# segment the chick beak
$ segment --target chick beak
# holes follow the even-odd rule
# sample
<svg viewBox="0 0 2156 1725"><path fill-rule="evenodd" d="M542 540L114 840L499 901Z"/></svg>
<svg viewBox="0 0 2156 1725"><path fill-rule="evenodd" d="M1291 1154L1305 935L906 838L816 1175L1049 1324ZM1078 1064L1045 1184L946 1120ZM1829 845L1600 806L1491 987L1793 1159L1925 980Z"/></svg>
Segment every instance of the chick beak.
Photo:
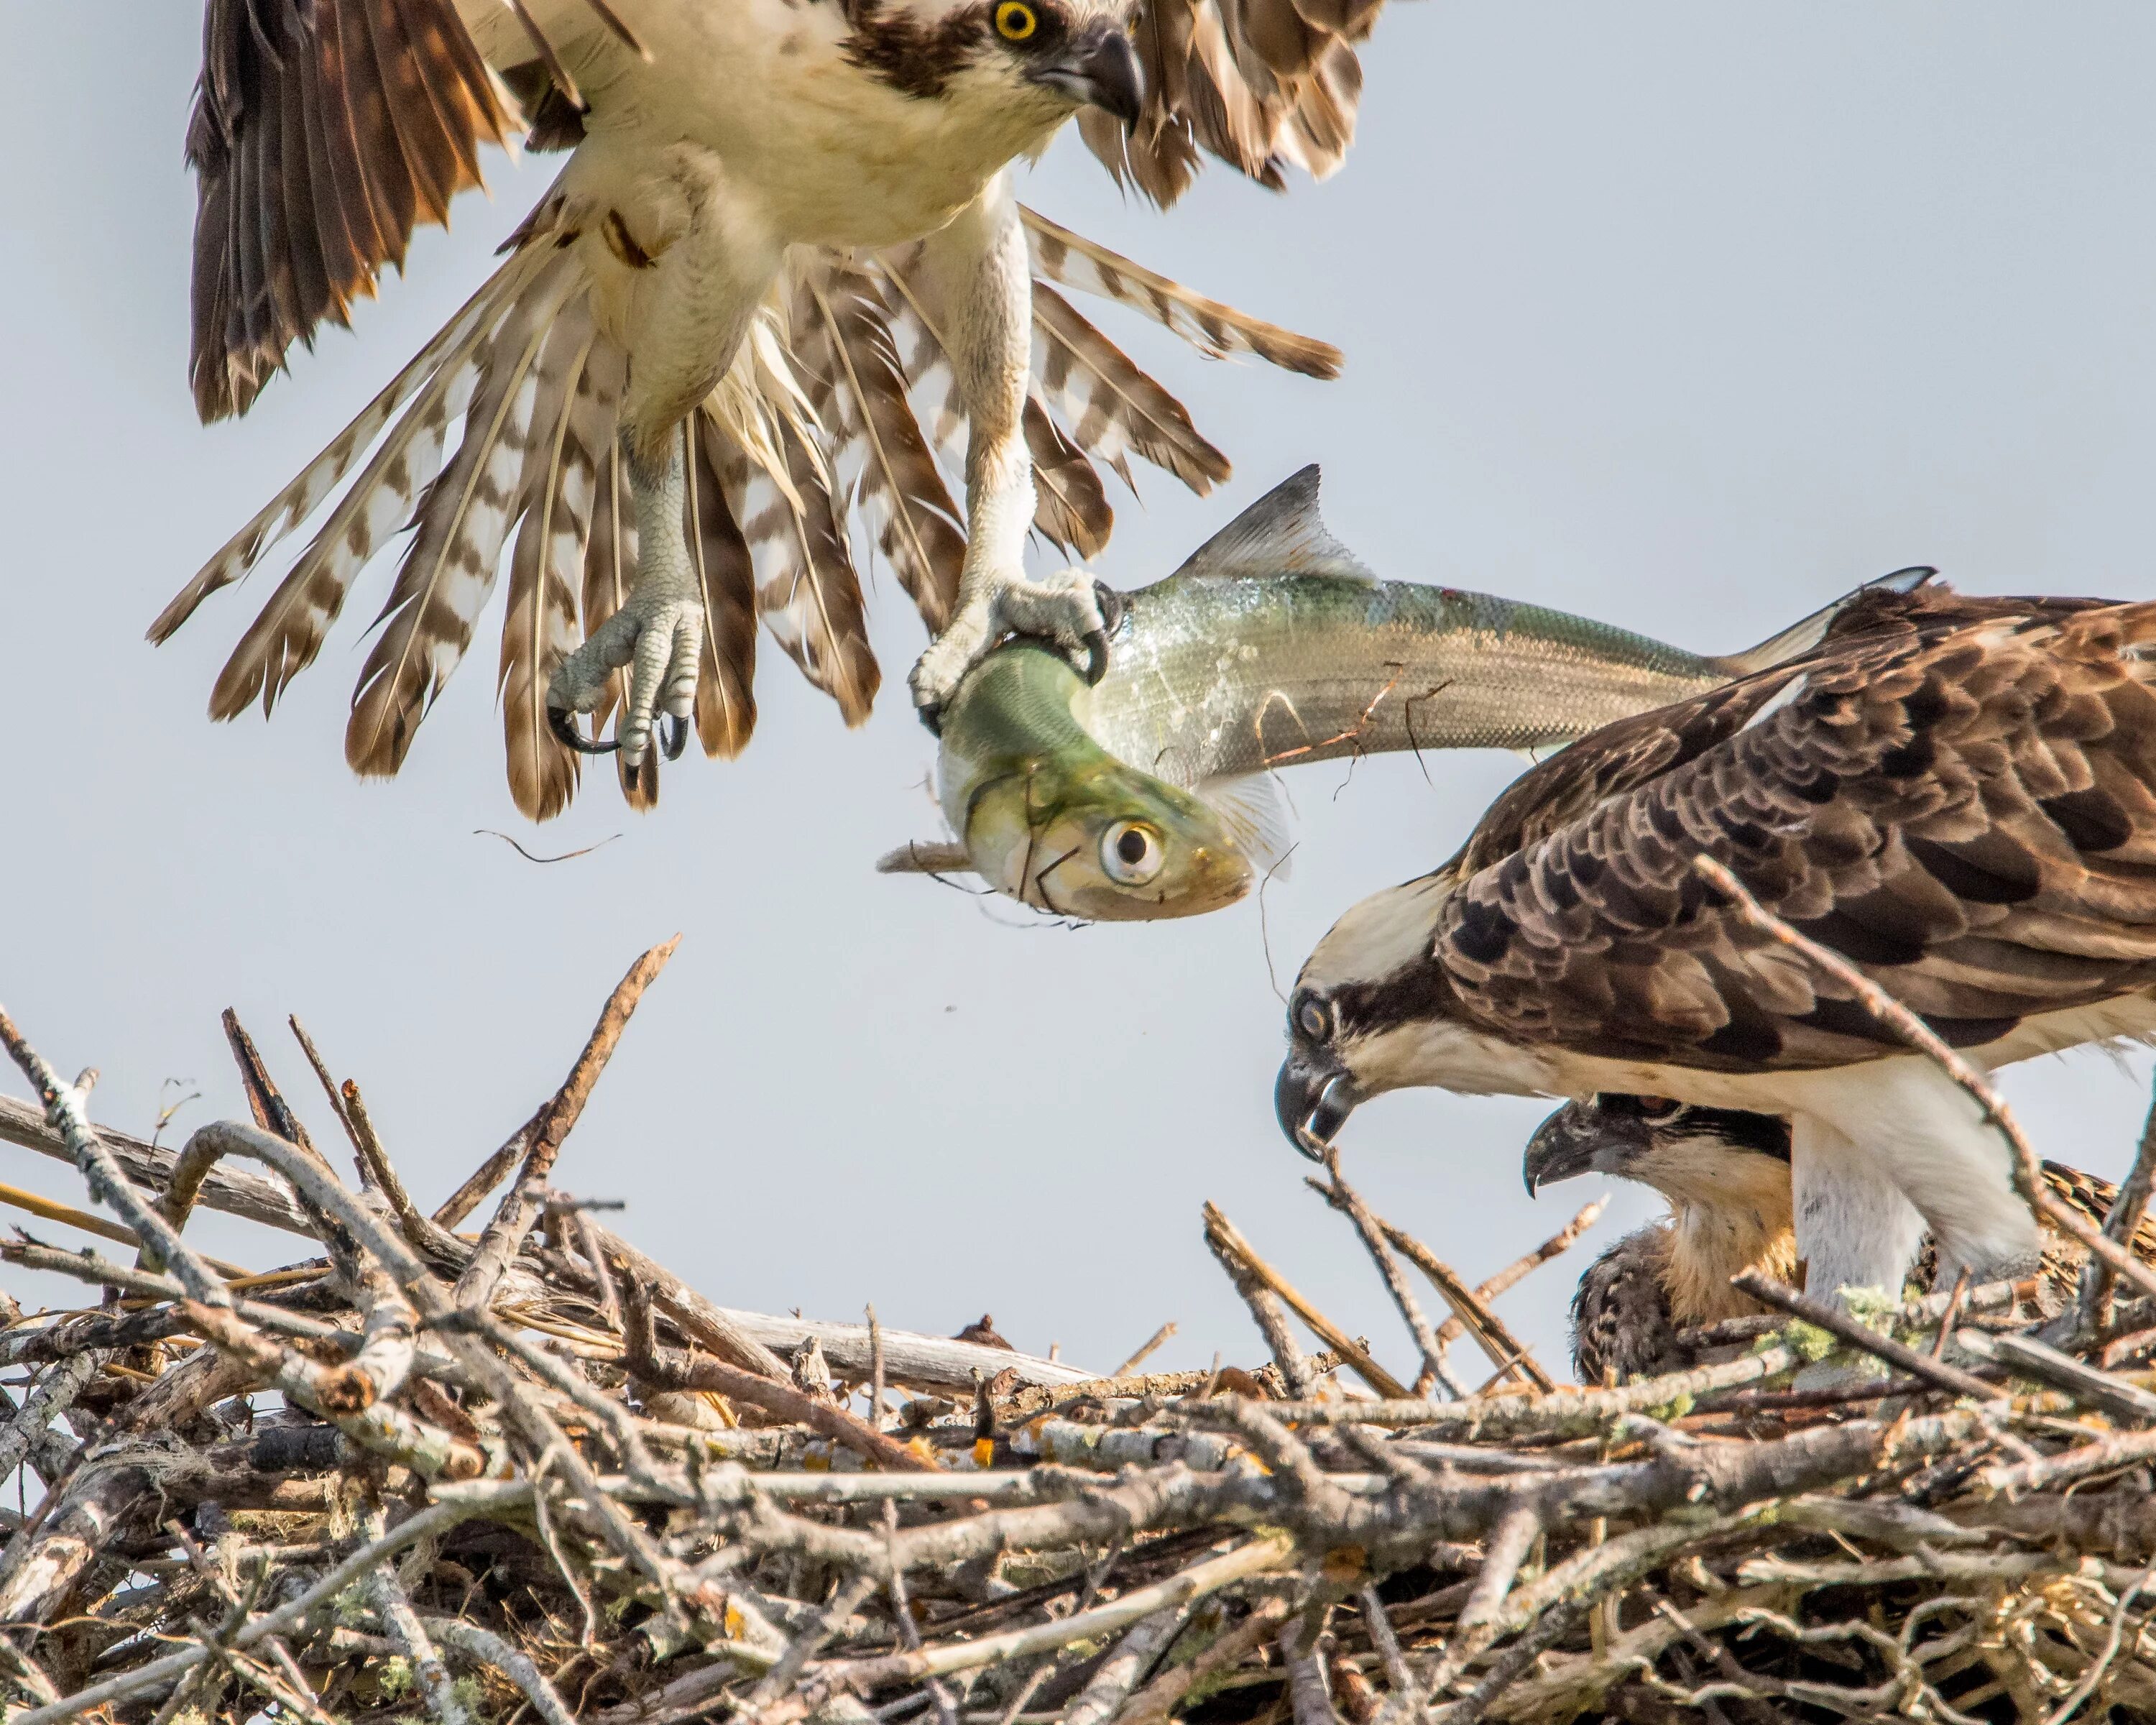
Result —
<svg viewBox="0 0 2156 1725"><path fill-rule="evenodd" d="M1127 131L1135 128L1142 111L1144 83L1135 50L1125 32L1115 23L1102 19L1073 39L1064 53L1032 72L1033 80L1063 92L1083 105L1097 106L1122 121Z"/></svg>
<svg viewBox="0 0 2156 1725"><path fill-rule="evenodd" d="M1597 1137L1584 1129L1580 1106L1576 1101L1557 1111L1543 1122L1530 1138L1523 1156L1522 1172L1526 1190L1532 1198L1541 1184L1555 1183L1589 1172L1599 1144Z"/></svg>
<svg viewBox="0 0 2156 1725"><path fill-rule="evenodd" d="M1306 1065L1291 1055L1281 1068L1276 1084L1276 1111L1283 1132L1299 1152L1316 1161L1324 1161L1325 1150L1356 1106L1353 1081L1346 1071L1335 1067Z"/></svg>

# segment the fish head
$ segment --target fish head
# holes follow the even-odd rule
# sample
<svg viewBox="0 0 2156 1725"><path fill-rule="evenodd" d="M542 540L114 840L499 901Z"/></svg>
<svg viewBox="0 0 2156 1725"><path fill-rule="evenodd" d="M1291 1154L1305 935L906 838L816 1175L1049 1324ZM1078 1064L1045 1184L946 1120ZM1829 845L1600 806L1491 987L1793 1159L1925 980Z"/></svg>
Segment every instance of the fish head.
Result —
<svg viewBox="0 0 2156 1725"><path fill-rule="evenodd" d="M974 788L964 823L963 842L977 870L996 889L1043 911L1091 921L1150 921L1204 913L1226 906L1247 894L1255 874L1251 860L1216 813L1196 796L1097 752L1090 759L1068 765L1044 756L1011 763Z"/></svg>

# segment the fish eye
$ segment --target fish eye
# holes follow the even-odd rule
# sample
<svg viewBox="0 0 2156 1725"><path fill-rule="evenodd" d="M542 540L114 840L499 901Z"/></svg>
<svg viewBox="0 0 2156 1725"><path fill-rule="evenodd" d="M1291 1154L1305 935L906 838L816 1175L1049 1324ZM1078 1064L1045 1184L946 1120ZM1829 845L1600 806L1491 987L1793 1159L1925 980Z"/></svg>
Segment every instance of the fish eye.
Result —
<svg viewBox="0 0 2156 1725"><path fill-rule="evenodd" d="M1000 0L994 11L993 18L997 32L1004 39L1013 42L1023 42L1034 36L1039 27L1038 17L1033 8L1022 0Z"/></svg>
<svg viewBox="0 0 2156 1725"><path fill-rule="evenodd" d="M1111 880L1121 886L1135 886L1147 885L1159 875L1166 861L1158 832L1142 822L1127 820L1114 824L1103 835L1100 847L1101 865ZM1005 0L1005 5L1016 5L1019 0Z"/></svg>
<svg viewBox="0 0 2156 1725"><path fill-rule="evenodd" d="M1296 1028L1312 1041L1322 1043L1329 1040L1333 1027L1329 1004L1316 994L1306 993L1293 1004L1293 1019Z"/></svg>

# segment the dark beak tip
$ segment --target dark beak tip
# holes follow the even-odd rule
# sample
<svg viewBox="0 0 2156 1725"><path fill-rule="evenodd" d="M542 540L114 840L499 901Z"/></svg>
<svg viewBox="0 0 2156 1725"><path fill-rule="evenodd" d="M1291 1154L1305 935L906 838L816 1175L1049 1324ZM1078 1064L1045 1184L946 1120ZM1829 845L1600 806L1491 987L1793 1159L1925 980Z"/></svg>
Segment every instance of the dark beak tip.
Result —
<svg viewBox="0 0 2156 1725"><path fill-rule="evenodd" d="M1135 49L1126 33L1118 28L1105 37L1093 55L1091 69L1094 104L1121 121L1127 134L1135 132L1144 108L1144 78Z"/></svg>
<svg viewBox="0 0 2156 1725"><path fill-rule="evenodd" d="M1348 1081L1343 1072L1305 1072L1291 1060L1283 1063L1276 1083L1276 1113L1283 1133L1299 1153L1322 1164L1328 1160L1332 1140L1353 1110Z"/></svg>

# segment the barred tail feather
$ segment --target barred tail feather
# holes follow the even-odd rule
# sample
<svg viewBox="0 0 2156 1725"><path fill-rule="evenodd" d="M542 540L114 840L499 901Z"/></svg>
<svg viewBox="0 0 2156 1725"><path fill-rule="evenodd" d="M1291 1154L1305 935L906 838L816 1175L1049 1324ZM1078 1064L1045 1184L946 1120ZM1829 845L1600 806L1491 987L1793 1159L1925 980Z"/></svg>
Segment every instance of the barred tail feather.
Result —
<svg viewBox="0 0 2156 1725"><path fill-rule="evenodd" d="M1214 358L1246 352L1285 369L1321 378L1337 377L1343 359L1339 350L1327 343L1258 320L1194 291L1055 223L1029 208L1022 209L1035 270L1051 282L1116 300L1149 317Z"/></svg>
<svg viewBox="0 0 2156 1725"><path fill-rule="evenodd" d="M817 317L817 339L806 346L817 385L811 398L840 444L839 465L881 551L932 634L940 632L951 615L967 546L963 521L907 398L906 377L880 298L868 279L851 271L834 272L823 282L811 280L805 288Z"/></svg>
<svg viewBox="0 0 2156 1725"><path fill-rule="evenodd" d="M544 253L516 256L507 261L341 433L203 566L157 618L146 634L154 644L167 641L209 595L244 578L281 541L312 516L391 424L412 394L462 370L504 305L515 297L538 264L544 262Z"/></svg>
<svg viewBox="0 0 2156 1725"><path fill-rule="evenodd" d="M345 736L346 762L362 776L391 776L400 768L419 722L466 650L480 610L492 590L502 549L521 506L526 467L543 380L536 365L551 335L574 325L556 319L583 283L574 259L562 254L537 290L522 298L496 336L489 365L470 404L460 445L421 504L417 534L377 623L382 631L363 667Z"/></svg>
<svg viewBox="0 0 2156 1725"><path fill-rule="evenodd" d="M1045 284L1035 283L1032 295L1035 336L1034 369L1043 398L1069 429L1073 440L1091 456L1115 465L1128 483L1122 460L1129 451L1170 472L1201 496L1230 474L1225 455L1197 432L1184 407Z"/></svg>
<svg viewBox="0 0 2156 1725"><path fill-rule="evenodd" d="M831 492L812 457L791 437L788 438L788 476L800 501L798 506L767 476L737 456L727 463L727 490L753 562L758 613L765 626L814 685L833 696L850 727L867 720L881 675L866 636L862 596L847 541L835 518Z"/></svg>
<svg viewBox="0 0 2156 1725"><path fill-rule="evenodd" d="M552 432L540 440L547 454L544 468L529 498L512 555L498 678L503 714L506 771L513 800L527 818L542 822L562 811L573 797L580 778L579 757L555 738L547 716L547 690L554 669L576 646L577 593L572 581L580 577L595 488L594 460L588 441L579 435L575 403L598 393L591 364L597 334L588 326L561 332L572 352L534 418Z"/></svg>
<svg viewBox="0 0 2156 1725"><path fill-rule="evenodd" d="M1090 459L1055 424L1034 384L1024 411L1023 428L1034 464L1036 498L1033 529L1065 553L1091 557L1104 547L1112 530L1113 512ZM964 450L958 437L967 423L953 374L933 316L896 257L883 259L891 324L904 336L905 375L916 388L937 394L939 404L927 427L934 451L957 465L963 464Z"/></svg>
<svg viewBox="0 0 2156 1725"><path fill-rule="evenodd" d="M439 470L449 427L465 411L488 359L491 328L479 331L471 347L431 378L320 528L236 646L213 688L209 711L214 720L236 718L259 694L266 716L290 680L311 663L341 609L354 579L379 547L407 523Z"/></svg>
<svg viewBox="0 0 2156 1725"><path fill-rule="evenodd" d="M706 619L695 711L699 738L708 757L737 757L749 742L757 717L753 690L757 619L755 576L748 546L732 513L720 474L726 449L722 431L707 414L701 412L690 418L687 479L688 543L700 574Z"/></svg>
<svg viewBox="0 0 2156 1725"><path fill-rule="evenodd" d="M582 595L583 631L587 639L622 607L634 583L636 566L636 526L629 479L618 443L610 440L596 463L597 488L585 557ZM644 811L655 805L658 789L658 750L647 750L639 768L630 769L614 756L622 794L632 808ZM603 733L626 696L626 673L617 670L592 716L593 734Z"/></svg>
<svg viewBox="0 0 2156 1725"><path fill-rule="evenodd" d="M931 400L931 410L921 429L931 451L940 458L963 464L963 450L959 438L967 424L965 410L936 321L911 279L907 267L916 248L910 247L879 259L887 327L891 331L906 388Z"/></svg>
<svg viewBox="0 0 2156 1725"><path fill-rule="evenodd" d="M1090 559L1105 547L1112 531L1114 516L1092 462L1054 422L1036 391L1029 395L1023 416L1023 427L1034 465L1036 489L1035 529L1065 553Z"/></svg>

